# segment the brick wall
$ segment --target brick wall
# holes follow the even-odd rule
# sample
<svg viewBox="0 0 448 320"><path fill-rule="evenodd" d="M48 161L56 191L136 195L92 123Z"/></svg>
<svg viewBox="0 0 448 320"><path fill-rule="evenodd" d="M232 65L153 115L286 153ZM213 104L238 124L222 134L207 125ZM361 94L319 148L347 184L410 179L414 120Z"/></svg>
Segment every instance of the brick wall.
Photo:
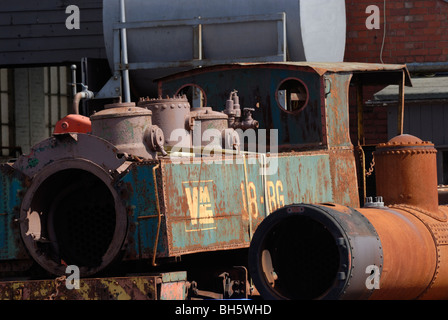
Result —
<svg viewBox="0 0 448 320"><path fill-rule="evenodd" d="M387 120L387 107L382 105L377 105L373 106L364 106L364 130L365 144L368 145L376 144L388 141ZM349 92L350 104L349 112L350 120L350 134L353 144L357 144L357 116L356 95L356 91L354 87L351 87ZM368 100L373 97L373 94L384 88L380 86L370 86L364 88L363 92L364 100Z"/></svg>
<svg viewBox="0 0 448 320"><path fill-rule="evenodd" d="M434 62L448 62L448 2L441 0L386 0L386 32L384 40L382 59L384 63ZM380 56L383 39L384 25L384 0L346 0L347 30L345 61L372 62L380 62ZM366 19L372 14L364 12L369 5L376 5L380 10L380 28L370 30L366 28Z"/></svg>
<svg viewBox="0 0 448 320"><path fill-rule="evenodd" d="M360 62L381 63L381 47L382 49L382 62L387 63L436 62L448 62L448 3L442 0L386 0L386 28L384 28L384 0L346 0L347 31L345 61ZM375 144L387 141L388 137L387 128L387 108L382 106L365 108L364 120L366 144ZM366 19L372 14L365 9L370 5L378 5L380 21L379 28L370 30L366 27ZM351 136L356 142L356 95L351 91L350 98ZM364 90L364 101L372 99L374 93L380 91L382 87L369 87ZM383 46L384 29L386 31Z"/></svg>

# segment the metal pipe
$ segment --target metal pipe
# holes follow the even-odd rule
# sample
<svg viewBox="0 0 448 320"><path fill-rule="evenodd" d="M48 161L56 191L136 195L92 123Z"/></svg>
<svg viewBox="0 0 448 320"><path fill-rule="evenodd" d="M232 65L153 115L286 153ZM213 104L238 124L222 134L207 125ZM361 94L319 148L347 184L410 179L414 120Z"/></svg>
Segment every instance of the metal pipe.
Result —
<svg viewBox="0 0 448 320"><path fill-rule="evenodd" d="M121 58L122 66L121 66L123 78L124 96L124 102L130 102L130 92L129 77L128 62L127 43L127 39L126 28L121 28ZM125 6L125 0L120 0L120 9L121 23L126 23Z"/></svg>
<svg viewBox="0 0 448 320"><path fill-rule="evenodd" d="M364 145L365 143L364 125L363 116L364 109L363 92L363 88L362 83L358 83L356 88L357 96L356 94L357 100L357 111L358 117L357 115L358 121L358 144L360 145Z"/></svg>
<svg viewBox="0 0 448 320"><path fill-rule="evenodd" d="M73 98L74 98L77 92L76 83L76 71L77 67L75 64L71 66L72 74L72 82L71 84L72 88L72 92Z"/></svg>
<svg viewBox="0 0 448 320"><path fill-rule="evenodd" d="M78 93L76 93L73 100L73 106L72 110L73 114L79 114L79 103L83 97L84 95L83 91Z"/></svg>
<svg viewBox="0 0 448 320"><path fill-rule="evenodd" d="M404 102L405 100L404 95L405 77L405 73L406 72L402 71L402 78L399 84L399 90L398 111L398 116L397 131L399 135L403 134L404 126Z"/></svg>
<svg viewBox="0 0 448 320"><path fill-rule="evenodd" d="M408 68L409 72L448 72L448 62L427 62L423 63L410 63L406 64L407 68Z"/></svg>
<svg viewBox="0 0 448 320"><path fill-rule="evenodd" d="M448 278L446 274L448 267L448 253L444 240L448 235L446 221L442 223L416 209L403 207L363 208L356 209L334 204L312 205L301 204L284 207L268 216L258 227L252 239L249 251L249 271L257 289L264 299L432 299L448 299ZM369 286L371 278L378 278L377 285Z"/></svg>
<svg viewBox="0 0 448 320"><path fill-rule="evenodd" d="M156 256L161 224L161 215L159 202L159 198L157 180L157 176L156 171L159 167L161 163L157 163L153 168L153 177L155 196L156 200L157 216L158 219L156 236L153 251L152 264L153 266L157 266L156 262Z"/></svg>
<svg viewBox="0 0 448 320"><path fill-rule="evenodd" d="M79 114L79 104L82 99L92 99L94 96L93 92L90 91L85 89L85 90L82 91L75 94L73 101L72 110L73 114Z"/></svg>
<svg viewBox="0 0 448 320"><path fill-rule="evenodd" d="M264 299L275 300L294 299L368 299L373 291L365 286L366 277L365 269L373 264L381 269L382 261L382 245L376 231L360 212L351 208L338 205L316 205L302 204L287 206L280 209L266 217L257 228L254 234L250 245L248 258L250 274L257 289Z"/></svg>

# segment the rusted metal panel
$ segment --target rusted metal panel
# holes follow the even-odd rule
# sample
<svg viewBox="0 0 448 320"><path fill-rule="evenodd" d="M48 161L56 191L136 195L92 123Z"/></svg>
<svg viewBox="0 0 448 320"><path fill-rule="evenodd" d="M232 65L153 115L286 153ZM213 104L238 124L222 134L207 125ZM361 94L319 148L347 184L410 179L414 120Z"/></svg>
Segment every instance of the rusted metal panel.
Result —
<svg viewBox="0 0 448 320"><path fill-rule="evenodd" d="M157 281L160 283L159 296L159 300L185 300L187 297L187 289L189 285L187 281L186 272L169 272L161 274L161 279Z"/></svg>
<svg viewBox="0 0 448 320"><path fill-rule="evenodd" d="M245 174L241 156L239 164L223 165L201 160L194 160L189 164L177 165L167 162L162 164L162 169L164 180L164 193L166 205L167 221L167 230L169 242L170 254L180 254L198 251L236 248L248 245L248 223L249 217L247 212L242 205L244 201L241 191L241 185L244 181Z"/></svg>
<svg viewBox="0 0 448 320"><path fill-rule="evenodd" d="M2 164L0 167L0 223L0 259L4 260L21 259L28 259L29 257L26 252L21 241L18 231L18 224L16 221L20 205L21 197L26 189L27 180L23 175L12 169L11 164Z"/></svg>
<svg viewBox="0 0 448 320"><path fill-rule="evenodd" d="M84 134L70 133L53 136L40 142L32 147L29 153L19 158L12 166L29 177L31 177L42 170L45 166L59 160L81 158L99 165L107 171L113 171L121 166L125 161L124 157L118 159L116 147L101 138L92 135Z"/></svg>
<svg viewBox="0 0 448 320"><path fill-rule="evenodd" d="M348 109L349 105L349 86L352 75L350 74L337 74L333 73L325 76L325 83L326 87L325 98L326 110L325 108L327 142L329 147L350 147L352 144L350 138L349 117L349 113Z"/></svg>
<svg viewBox="0 0 448 320"><path fill-rule="evenodd" d="M350 148L335 148L330 150L329 155L329 161L331 180L331 186L333 189L333 200L335 203L347 205L353 207L359 207L360 204L356 166L356 162L352 147Z"/></svg>
<svg viewBox="0 0 448 320"><path fill-rule="evenodd" d="M79 279L79 287L74 287L74 283L69 279L64 276L51 280L42 280L8 281L0 282L0 300L185 300L187 289L186 272L172 272L167 273L144 276L91 278Z"/></svg>
<svg viewBox="0 0 448 320"><path fill-rule="evenodd" d="M168 257L168 241L166 233L166 218L162 193L163 191L160 170L155 171L158 162L154 161L145 161L147 162L134 163L123 177L118 184L122 199L125 203L129 222L128 233L126 243L126 259L147 259L153 257L154 252L155 245L157 256L164 257ZM159 212L163 214L159 223L158 216ZM159 210L157 206L157 198L159 201ZM162 231L158 237L158 229ZM156 186L154 178L155 173L157 186Z"/></svg>
<svg viewBox="0 0 448 320"><path fill-rule="evenodd" d="M219 164L205 159L187 160L193 162L181 166L168 162L162 162L162 169L164 180L165 211L170 255L209 250L227 249L247 246L253 232L261 221L273 211L287 204L298 202L325 202L333 200L333 181L331 175L328 155L322 152L311 152L300 157L290 154L269 158L269 166L279 166L272 174L263 174L262 157L240 156L233 158L231 164Z"/></svg>
<svg viewBox="0 0 448 320"><path fill-rule="evenodd" d="M332 158L325 151L301 153L299 158L296 153L289 153L278 156L264 157L253 155L232 156L219 163L217 158L192 158L186 157L177 159L181 164L174 160L162 159L157 174L157 192L153 178L154 162L146 162L133 165L120 182L123 197L127 202L127 209L130 222L128 241L127 259L152 258L157 244L156 257L165 257L204 251L247 247L253 232L261 221L273 211L287 204L302 202L333 202L335 197L349 205L357 203L357 198L351 200L345 192L351 188L349 195L355 195L357 191L356 184L342 186L338 176L332 176L332 171L338 172L338 164L343 172L350 172L351 166L343 167L345 162L330 164ZM156 196L159 200L161 219L159 224ZM349 153L346 158L350 160Z"/></svg>

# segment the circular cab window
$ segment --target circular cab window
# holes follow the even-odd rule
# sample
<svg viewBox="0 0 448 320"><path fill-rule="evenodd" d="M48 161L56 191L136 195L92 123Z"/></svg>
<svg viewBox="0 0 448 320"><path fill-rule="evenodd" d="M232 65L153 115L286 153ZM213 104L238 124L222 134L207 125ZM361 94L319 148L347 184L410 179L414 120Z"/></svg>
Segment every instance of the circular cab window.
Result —
<svg viewBox="0 0 448 320"><path fill-rule="evenodd" d="M289 78L282 81L276 91L276 99L279 107L284 111L291 113L296 113L302 110L307 104L309 96L308 95L308 90L305 84L300 80L296 78Z"/></svg>
<svg viewBox="0 0 448 320"><path fill-rule="evenodd" d="M199 86L195 84L186 84L181 87L176 93L176 95L184 95L186 96L191 107L192 108L206 107L207 105L206 96L204 90Z"/></svg>

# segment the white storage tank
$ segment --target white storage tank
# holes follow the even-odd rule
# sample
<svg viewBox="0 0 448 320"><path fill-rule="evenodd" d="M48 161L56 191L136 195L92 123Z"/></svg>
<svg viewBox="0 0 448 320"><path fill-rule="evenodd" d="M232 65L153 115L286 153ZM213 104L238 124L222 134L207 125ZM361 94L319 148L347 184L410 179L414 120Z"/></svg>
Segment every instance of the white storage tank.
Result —
<svg viewBox="0 0 448 320"><path fill-rule="evenodd" d="M337 62L343 61L345 45L346 29L345 0L158 0L124 0L127 41L127 53L130 66L131 84L136 94L141 95L152 94L150 87L153 79L197 66L232 62L303 61ZM114 69L114 40L113 31L121 20L120 9L120 0L103 0L103 24L106 50L112 69Z"/></svg>

